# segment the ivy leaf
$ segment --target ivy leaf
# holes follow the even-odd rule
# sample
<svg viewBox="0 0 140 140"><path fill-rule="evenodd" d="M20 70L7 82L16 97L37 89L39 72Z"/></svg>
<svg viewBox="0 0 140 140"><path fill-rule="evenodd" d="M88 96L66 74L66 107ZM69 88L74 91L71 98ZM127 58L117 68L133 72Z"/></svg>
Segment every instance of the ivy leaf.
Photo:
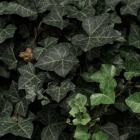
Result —
<svg viewBox="0 0 140 140"><path fill-rule="evenodd" d="M43 82L44 81L44 77L46 73L42 72L41 72L37 74L36 75L35 68L32 63L29 62L28 64L18 69L21 75L18 82L18 89L25 89L25 85L38 85L38 84Z"/></svg>
<svg viewBox="0 0 140 140"><path fill-rule="evenodd" d="M140 105L140 93L138 93L140 92L136 93L132 95L125 100L126 104L131 108L134 113L140 113L139 107Z"/></svg>
<svg viewBox="0 0 140 140"><path fill-rule="evenodd" d="M74 138L82 140L88 140L90 138L91 134L89 133L88 132L88 127L85 125L78 125L75 132Z"/></svg>
<svg viewBox="0 0 140 140"><path fill-rule="evenodd" d="M14 36L15 32L16 28L17 29L14 25L10 24L8 25L4 28L1 27L0 30L0 43L4 42L6 39L11 38Z"/></svg>
<svg viewBox="0 0 140 140"><path fill-rule="evenodd" d="M66 15L66 12L64 8L60 6L55 6L52 10L50 14L45 16L43 19L43 23L46 23L44 24L55 26L61 29L61 30L67 26L69 25L69 20L66 19L65 21L63 18L63 16Z"/></svg>
<svg viewBox="0 0 140 140"><path fill-rule="evenodd" d="M86 52L87 51L93 48L98 47L99 47L106 44L111 43L116 40L120 36L116 30L112 29L112 27L107 26L108 24L109 17L106 15L101 15L103 16L99 16L89 17L83 20L82 25L83 29L87 32L87 35L81 34L79 34L75 36L72 38L72 42L73 44L78 46L83 50Z"/></svg>
<svg viewBox="0 0 140 140"><path fill-rule="evenodd" d="M128 107L125 103L125 98L126 97L122 96L118 98L117 98L114 105L116 108L123 112L127 110L128 108Z"/></svg>
<svg viewBox="0 0 140 140"><path fill-rule="evenodd" d="M120 140L120 134L119 136L118 126L116 124L112 123L108 123L106 124L102 127L104 131L108 134L109 138L109 140Z"/></svg>
<svg viewBox="0 0 140 140"><path fill-rule="evenodd" d="M15 2L10 2L8 3L7 12L11 14L18 14L20 16L24 17L28 17L34 15L38 14L37 13L34 5L32 1L30 0L26 1L28 0L21 0L23 1L19 0L15 0Z"/></svg>
<svg viewBox="0 0 140 140"><path fill-rule="evenodd" d="M65 120L66 121L63 117L56 113L56 112L52 106L46 106L43 110L38 113L39 120L44 124L47 125L42 131L41 136L41 140L58 140L60 134L66 126Z"/></svg>
<svg viewBox="0 0 140 140"><path fill-rule="evenodd" d="M27 38L31 35L30 34L28 30L28 27L24 24L20 25L19 28L18 32L23 38Z"/></svg>
<svg viewBox="0 0 140 140"><path fill-rule="evenodd" d="M69 91L74 91L75 90L75 86L71 81L70 79L68 79L64 80L61 84L60 87L55 85L56 84L54 84L50 86L49 87L46 91L51 97L59 103L67 94Z"/></svg>
<svg viewBox="0 0 140 140"><path fill-rule="evenodd" d="M70 135L66 133L61 133L58 140L74 140L73 135Z"/></svg>
<svg viewBox="0 0 140 140"><path fill-rule="evenodd" d="M122 23L121 19L117 14L117 12L112 12L114 13L110 14L110 22L113 23L118 24Z"/></svg>
<svg viewBox="0 0 140 140"><path fill-rule="evenodd" d="M94 105L98 105L102 103L103 104L114 104L115 98L114 86L115 88L117 85L116 81L112 78L106 78L102 80L100 85L100 89L102 94L96 93L92 94L90 98L92 107Z"/></svg>
<svg viewBox="0 0 140 140"><path fill-rule="evenodd" d="M2 15L6 14L7 10L6 12L8 4L8 2L7 1L2 1L4 2L0 2L0 15Z"/></svg>
<svg viewBox="0 0 140 140"><path fill-rule="evenodd" d="M0 58L0 60L3 60L9 67L9 69L15 69L17 66L17 61L15 57L15 55L13 51L14 47L14 44L13 43L9 43L7 47L5 48L5 52Z"/></svg>
<svg viewBox="0 0 140 140"><path fill-rule="evenodd" d="M129 37L129 44L137 48L140 48L140 44L139 46L140 42L140 31L139 26L131 24L130 32Z"/></svg>
<svg viewBox="0 0 140 140"><path fill-rule="evenodd" d="M116 69L115 66L107 64L102 64L101 68L98 72L94 73L91 77L91 79L99 83L103 82L101 81L104 80L106 78L113 78L114 77L116 73Z"/></svg>
<svg viewBox="0 0 140 140"><path fill-rule="evenodd" d="M54 45L56 46L49 47L48 51L46 52L44 56L39 59L35 66L39 68L44 70L53 71L59 75L59 76L64 77L65 77L72 68L74 65L78 63L78 61L75 57L71 56L69 56L69 49L71 49L64 44L60 44L58 45Z"/></svg>
<svg viewBox="0 0 140 140"><path fill-rule="evenodd" d="M11 118L1 118L0 121L0 132L1 132L0 136L4 136L6 134L11 133L16 136L20 136L22 137L29 138L30 140L33 130L33 125L31 121L35 120L36 118L36 117L33 113L29 112L28 116L25 118L18 116L18 123L15 119Z"/></svg>
<svg viewBox="0 0 140 140"><path fill-rule="evenodd" d="M38 44L44 47L36 47L33 51L34 56L36 59L37 60L42 57L44 56L48 49L50 47L56 44L58 40L57 38L52 37L48 37L46 38L40 42Z"/></svg>
<svg viewBox="0 0 140 140"><path fill-rule="evenodd" d="M4 99L3 97L1 100L0 98L0 118L6 118L10 117L13 110L12 104Z"/></svg>
<svg viewBox="0 0 140 140"><path fill-rule="evenodd" d="M10 77L10 72L6 72L8 71L6 70L5 67L0 66L0 73L1 71L0 75L1 77L8 78Z"/></svg>
<svg viewBox="0 0 140 140"><path fill-rule="evenodd" d="M106 5L110 6L114 11L116 6L120 1L121 0L110 0L112 1L108 0L105 0L106 4Z"/></svg>
<svg viewBox="0 0 140 140"><path fill-rule="evenodd" d="M83 51L80 47L72 45L70 48L70 55L76 57L81 56L83 52Z"/></svg>
<svg viewBox="0 0 140 140"><path fill-rule="evenodd" d="M9 90L6 94L7 95L5 95L8 100L12 103L16 103L15 110L15 114L18 114L25 117L28 109L29 102L30 101L26 100L26 96L24 92L22 91L18 91L18 86L16 82L12 81L12 83Z"/></svg>
<svg viewBox="0 0 140 140"><path fill-rule="evenodd" d="M133 1L127 0L120 0L127 6L123 6L121 9L121 14L123 15L130 14L136 16L137 16L137 12L139 7L140 7L140 1L138 0Z"/></svg>

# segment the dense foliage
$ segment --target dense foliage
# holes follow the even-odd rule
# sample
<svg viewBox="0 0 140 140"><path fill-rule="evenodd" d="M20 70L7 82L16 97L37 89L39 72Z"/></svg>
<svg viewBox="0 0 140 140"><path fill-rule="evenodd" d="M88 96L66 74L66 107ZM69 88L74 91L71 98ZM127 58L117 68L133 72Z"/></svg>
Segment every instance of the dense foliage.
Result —
<svg viewBox="0 0 140 140"><path fill-rule="evenodd" d="M140 83L139 79L140 73L140 0L6 0L8 1L1 0L0 5L0 140L68 140L140 140Z"/></svg>

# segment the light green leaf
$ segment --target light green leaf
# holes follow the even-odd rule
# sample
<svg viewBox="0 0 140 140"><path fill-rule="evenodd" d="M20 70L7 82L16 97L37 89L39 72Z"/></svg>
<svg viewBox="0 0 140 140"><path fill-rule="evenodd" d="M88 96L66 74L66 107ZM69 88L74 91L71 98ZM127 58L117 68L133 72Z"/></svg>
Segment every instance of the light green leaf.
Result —
<svg viewBox="0 0 140 140"><path fill-rule="evenodd" d="M113 9L114 11L116 6L120 1L121 0L119 0L105 0L106 5L107 5Z"/></svg>
<svg viewBox="0 0 140 140"><path fill-rule="evenodd" d="M64 77L65 77L72 68L74 65L78 63L78 61L75 57L71 56L69 56L70 51L69 53L70 48L65 45L65 43L63 44L58 44L54 46L50 47L49 48L47 52L39 59L35 66L39 68L44 70L53 71L59 75L59 76Z"/></svg>
<svg viewBox="0 0 140 140"><path fill-rule="evenodd" d="M123 15L130 14L136 16L137 16L137 12L139 7L140 7L140 1L138 0L130 1L132 0L120 0L127 6L123 6L121 9L121 14Z"/></svg>
<svg viewBox="0 0 140 140"><path fill-rule="evenodd" d="M99 83L103 82L101 81L104 80L106 78L113 78L115 75L116 74L116 70L115 66L106 64L102 64L101 68L98 72L94 73L91 77L91 79Z"/></svg>
<svg viewBox="0 0 140 140"><path fill-rule="evenodd" d="M6 118L10 117L13 110L12 104L4 99L3 97L1 100L0 98L0 118Z"/></svg>
<svg viewBox="0 0 140 140"><path fill-rule="evenodd" d="M7 12L10 14L18 14L20 16L24 17L28 17L34 15L38 14L37 13L34 5L32 1L30 0L21 0L23 1L19 0L15 0L14 2L10 2L8 3Z"/></svg>
<svg viewBox="0 0 140 140"><path fill-rule="evenodd" d="M131 108L134 113L140 113L139 106L140 108L140 93L138 93L140 92L136 93L132 95L125 100L126 104Z"/></svg>
<svg viewBox="0 0 140 140"><path fill-rule="evenodd" d="M137 48L140 48L140 30L139 26L131 24L130 32L129 37L129 44Z"/></svg>
<svg viewBox="0 0 140 140"><path fill-rule="evenodd" d="M46 74L47 73L41 72L37 74L36 73L35 68L32 63L29 62L28 64L18 69L21 75L18 82L18 89L25 89L25 85L38 85L38 84L43 82Z"/></svg>
<svg viewBox="0 0 140 140"><path fill-rule="evenodd" d="M45 107L44 108L44 109L38 113L39 120L44 124L47 125L42 131L41 136L41 140L58 140L60 134L66 126L65 120L66 121L63 117L56 113L56 112L52 106L47 106Z"/></svg>
<svg viewBox="0 0 140 140"><path fill-rule="evenodd" d="M60 86L56 86L55 84L48 86L50 87L46 90L47 94L48 94L55 100L59 103L67 94L69 91L74 91L75 90L75 86L71 81L70 79L67 79L63 81Z"/></svg>
<svg viewBox="0 0 140 140"><path fill-rule="evenodd" d="M43 19L43 23L46 23L44 24L55 26L61 29L61 30L67 26L69 25L69 20L66 19L65 21L63 18L63 16L66 15L66 12L64 8L60 6L55 6L52 10L50 14L46 15Z"/></svg>
<svg viewBox="0 0 140 140"><path fill-rule="evenodd" d="M106 44L114 42L114 41L120 37L120 34L115 30L111 27L108 26L109 17L106 15L101 15L103 16L99 16L89 17L83 20L82 25L83 29L87 32L88 35L80 34L77 35L72 38L72 42L73 44L78 46L83 50L86 52L87 51L93 48L102 46Z"/></svg>
<svg viewBox="0 0 140 140"><path fill-rule="evenodd" d="M10 72L7 72L6 68L5 70L5 67L0 66L0 76L5 78L9 78L10 74Z"/></svg>
<svg viewBox="0 0 140 140"><path fill-rule="evenodd" d="M16 28L17 29L14 25L10 24L8 25L4 28L0 28L0 43L4 42L6 39L11 38L14 36L15 32Z"/></svg>
<svg viewBox="0 0 140 140"><path fill-rule="evenodd" d="M90 97L91 103L91 105L98 105L102 103L103 104L114 104L115 98L114 86L115 88L117 85L116 81L112 78L106 78L102 80L100 84L100 88L101 92L100 94L98 93L91 94L93 95Z"/></svg>
<svg viewBox="0 0 140 140"><path fill-rule="evenodd" d="M49 47L56 45L56 44L58 40L57 38L52 37L48 37L46 38L40 42L38 44L44 47L36 47L33 51L34 56L36 59L37 60L45 55Z"/></svg>
<svg viewBox="0 0 140 140"><path fill-rule="evenodd" d="M12 103L16 103L15 109L15 113L25 117L28 109L29 102L26 98L26 96L24 92L22 91L18 91L18 86L16 82L12 81L12 83L9 90L5 95L8 100Z"/></svg>
<svg viewBox="0 0 140 140"><path fill-rule="evenodd" d="M88 132L88 127L85 125L78 125L75 132L74 138L82 140L88 140L90 138L91 134L89 133Z"/></svg>
<svg viewBox="0 0 140 140"><path fill-rule="evenodd" d="M18 123L15 119L11 118L1 118L0 121L0 132L1 132L0 136L4 136L6 134L11 133L16 136L20 136L22 137L31 139L31 138L33 131L33 125L31 121L34 121L32 120L36 119L36 117L33 113L29 112L28 116L25 118L18 116Z"/></svg>
<svg viewBox="0 0 140 140"><path fill-rule="evenodd" d="M7 47L6 45L5 52L0 58L0 60L3 60L9 67L9 69L15 69L17 66L17 61L15 57L14 50L13 52L14 46L14 44L13 43L9 43Z"/></svg>

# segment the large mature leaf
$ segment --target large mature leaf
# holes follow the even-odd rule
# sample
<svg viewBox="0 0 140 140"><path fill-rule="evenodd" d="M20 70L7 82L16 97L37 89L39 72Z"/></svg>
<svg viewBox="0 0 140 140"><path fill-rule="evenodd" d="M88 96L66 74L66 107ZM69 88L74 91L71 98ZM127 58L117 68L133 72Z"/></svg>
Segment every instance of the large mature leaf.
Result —
<svg viewBox="0 0 140 140"><path fill-rule="evenodd" d="M86 52L87 51L95 47L97 47L110 43L114 42L114 41L120 37L120 34L115 30L108 26L108 18L110 18L106 15L102 15L104 16L99 16L89 17L84 20L82 24L83 29L87 32L88 35L81 34L77 35L72 38L72 43L75 45L77 45Z"/></svg>
<svg viewBox="0 0 140 140"><path fill-rule="evenodd" d="M118 126L116 124L112 123L108 123L106 124L102 127L108 135L109 136L109 140L120 140L120 134L119 136Z"/></svg>
<svg viewBox="0 0 140 140"><path fill-rule="evenodd" d="M75 89L75 85L72 83L70 79L67 79L63 81L60 86L56 86L54 83L54 85L50 85L48 89L46 91L51 97L59 103L67 94L69 91L74 91Z"/></svg>
<svg viewBox="0 0 140 140"><path fill-rule="evenodd" d="M132 24L131 27L129 37L129 44L132 45L137 48L140 48L140 31L139 26L135 25Z"/></svg>
<svg viewBox="0 0 140 140"><path fill-rule="evenodd" d="M44 70L53 71L59 75L60 76L65 77L72 68L74 65L78 63L78 61L75 57L71 56L69 56L70 51L69 53L70 48L65 45L65 43L63 44L61 44L50 47L46 53L45 53L43 57L40 58L38 62L37 62L35 66Z"/></svg>
<svg viewBox="0 0 140 140"><path fill-rule="evenodd" d="M0 98L0 118L5 118L10 117L11 114L13 109L12 104L4 99L3 97L1 100Z"/></svg>
<svg viewBox="0 0 140 140"><path fill-rule="evenodd" d="M36 118L36 117L33 113L29 112L28 116L25 118L18 116L18 123L15 119L8 117L10 118L1 118L0 121L0 136L4 136L6 134L11 133L16 136L21 136L27 138L29 138L30 140L33 130L33 125L31 121L35 120Z"/></svg>
<svg viewBox="0 0 140 140"><path fill-rule="evenodd" d="M4 15L5 14L7 9L8 3L7 1L2 1L4 2L0 2L0 15Z"/></svg>
<svg viewBox="0 0 140 140"><path fill-rule="evenodd" d="M64 8L60 6L55 6L57 7L54 7L49 15L47 15L43 18L43 22L46 24L55 26L61 29L61 30L67 26L69 25L69 20L66 19L65 21L63 18L63 16L66 15L66 12Z"/></svg>
<svg viewBox="0 0 140 140"><path fill-rule="evenodd" d="M32 1L30 0L16 0L13 2L8 3L7 12L10 14L17 14L23 17L28 17L34 15L38 14L37 13L34 5Z"/></svg>
<svg viewBox="0 0 140 140"><path fill-rule="evenodd" d="M7 78L9 78L10 74L10 72L7 72L6 68L5 70L5 67L0 66L0 76Z"/></svg>
<svg viewBox="0 0 140 140"><path fill-rule="evenodd" d="M132 95L125 100L126 104L131 108L134 113L140 113L139 106L140 108L140 93L138 93L140 92L136 93Z"/></svg>
<svg viewBox="0 0 140 140"><path fill-rule="evenodd" d="M14 25L10 24L8 25L4 28L1 27L0 30L0 43L4 42L7 38L12 38L14 36L15 32L16 28L17 29Z"/></svg>
<svg viewBox="0 0 140 140"><path fill-rule="evenodd" d="M89 0L84 1L86 0L80 0L76 6L75 5L73 6L70 5L65 7L67 12L67 16L70 18L76 18L81 21L82 21L86 18L92 16L94 16L95 12L95 9L91 6L93 6L93 2L94 4L96 0L91 0L93 1Z"/></svg>
<svg viewBox="0 0 140 140"><path fill-rule="evenodd" d="M132 0L134 1L128 0L120 0L127 6L123 6L121 9L121 14L123 15L130 14L136 16L137 14L138 9L140 6L140 1L138 0Z"/></svg>
<svg viewBox="0 0 140 140"><path fill-rule="evenodd" d="M114 10L116 6L120 1L121 0L105 0L106 4L112 8Z"/></svg>
<svg viewBox="0 0 140 140"><path fill-rule="evenodd" d="M38 84L43 82L46 74L47 73L41 72L37 74L36 75L35 68L32 63L28 63L28 64L18 69L21 75L18 82L18 89L25 89L25 85L38 85Z"/></svg>
<svg viewBox="0 0 140 140"><path fill-rule="evenodd" d="M24 92L25 91L18 91L18 87L17 83L13 81L8 92L5 94L7 95L5 95L8 100L12 103L16 103L15 109L15 113L25 117L27 113L29 102L26 98L26 96Z"/></svg>
<svg viewBox="0 0 140 140"><path fill-rule="evenodd" d="M3 60L9 67L9 69L15 69L17 66L17 61L15 57L15 55L13 51L14 47L14 44L12 43L6 44L9 46L6 46L5 51L5 52L0 58L0 60Z"/></svg>
<svg viewBox="0 0 140 140"><path fill-rule="evenodd" d="M37 61L40 57L43 57L46 53L48 49L48 47L49 47L53 46L57 43L58 39L53 37L48 37L37 44L39 44L40 45L44 47L36 47L33 51L33 53Z"/></svg>
<svg viewBox="0 0 140 140"><path fill-rule="evenodd" d="M60 134L66 126L65 119L63 117L56 113L56 112L52 106L51 105L49 106L44 107L44 109L38 113L39 120L44 124L47 125L42 131L41 136L41 140L58 140Z"/></svg>

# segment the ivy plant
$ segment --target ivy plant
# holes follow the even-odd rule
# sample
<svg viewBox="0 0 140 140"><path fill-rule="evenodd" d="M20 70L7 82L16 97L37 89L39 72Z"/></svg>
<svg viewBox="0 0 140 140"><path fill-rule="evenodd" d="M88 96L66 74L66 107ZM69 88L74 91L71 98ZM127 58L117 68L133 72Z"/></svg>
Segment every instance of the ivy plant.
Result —
<svg viewBox="0 0 140 140"><path fill-rule="evenodd" d="M0 3L0 140L85 140L139 140L140 134L140 42L140 0L1 0Z"/></svg>

